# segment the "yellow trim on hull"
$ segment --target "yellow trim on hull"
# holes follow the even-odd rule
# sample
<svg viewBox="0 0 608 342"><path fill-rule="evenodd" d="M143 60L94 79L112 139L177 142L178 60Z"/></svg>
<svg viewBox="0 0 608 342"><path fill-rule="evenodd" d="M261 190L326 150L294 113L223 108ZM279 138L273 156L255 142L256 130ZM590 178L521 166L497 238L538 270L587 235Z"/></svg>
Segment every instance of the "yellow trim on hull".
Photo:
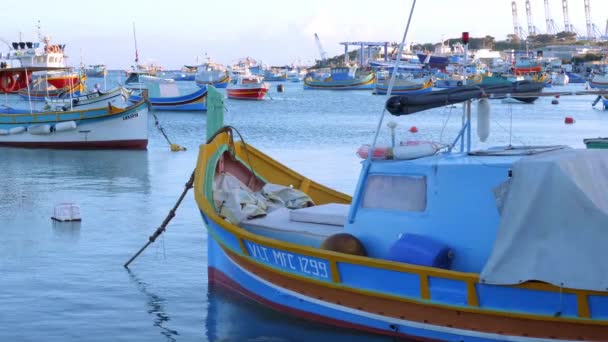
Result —
<svg viewBox="0 0 608 342"><path fill-rule="evenodd" d="M526 283L507 287L573 294L577 295L578 311L578 318L558 317L501 311L479 308L479 300L475 284L479 283L479 275L475 273L468 273L395 262L384 260L345 254L294 244L256 235L226 221L218 215L212 205L212 199L206 198L204 188L208 164L223 147L232 145L228 134L224 132L217 135L209 144L200 146L194 183L195 197L200 210L221 228L235 235L239 241L241 253L260 266L277 273L297 280L363 294L370 296L411 303L419 303L448 310L456 310L474 313L535 320L563 322L591 325L608 326L608 320L591 320L588 295L608 296L608 292L593 291L562 288L543 283ZM259 176L269 182L297 188L308 187L308 194L317 204L332 203L350 203L352 199L348 196L310 180L281 164L249 145L245 149L241 141L234 144L235 155L242 161L247 161ZM421 280L421 298L402 297L348 287L341 284L339 271L337 267L338 262L418 275ZM333 282L325 282L297 275L268 266L248 256L242 242L243 239L291 252L328 260ZM435 277L465 282L467 286L467 307L431 303L428 277ZM228 248L222 241L211 233L212 237L223 247Z"/></svg>

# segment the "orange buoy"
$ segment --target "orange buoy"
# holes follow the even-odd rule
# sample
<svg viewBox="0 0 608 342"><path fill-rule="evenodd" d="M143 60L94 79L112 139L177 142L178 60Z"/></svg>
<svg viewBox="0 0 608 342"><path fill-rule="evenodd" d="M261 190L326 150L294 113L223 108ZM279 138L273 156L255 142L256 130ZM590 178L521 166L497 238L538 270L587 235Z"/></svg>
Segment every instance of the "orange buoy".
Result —
<svg viewBox="0 0 608 342"><path fill-rule="evenodd" d="M416 126L412 126L409 130L409 132L413 133L417 133L418 131L418 130Z"/></svg>
<svg viewBox="0 0 608 342"><path fill-rule="evenodd" d="M564 122L566 124L572 124L576 121L571 117L565 117Z"/></svg>

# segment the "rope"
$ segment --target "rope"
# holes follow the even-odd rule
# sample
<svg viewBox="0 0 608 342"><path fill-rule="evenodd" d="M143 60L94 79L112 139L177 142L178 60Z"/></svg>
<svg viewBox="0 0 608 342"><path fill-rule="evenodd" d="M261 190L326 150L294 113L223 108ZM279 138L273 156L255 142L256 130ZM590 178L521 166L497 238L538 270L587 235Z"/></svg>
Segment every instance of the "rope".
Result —
<svg viewBox="0 0 608 342"><path fill-rule="evenodd" d="M166 227L175 215L177 209L181 204L182 201L187 193L193 186L194 179L195 175L195 170L193 170L189 180L185 185L184 189L178 200L172 209L171 209L166 217L161 224L156 230L149 238L147 243L135 254L123 265L126 268L128 268L129 264L137 258L150 244L154 243L157 238L166 230Z"/></svg>
<svg viewBox="0 0 608 342"><path fill-rule="evenodd" d="M184 151L187 149L186 148L171 142L163 128L160 124L158 118L154 112L151 113L154 117L155 121L155 125L169 144L172 152L180 151Z"/></svg>

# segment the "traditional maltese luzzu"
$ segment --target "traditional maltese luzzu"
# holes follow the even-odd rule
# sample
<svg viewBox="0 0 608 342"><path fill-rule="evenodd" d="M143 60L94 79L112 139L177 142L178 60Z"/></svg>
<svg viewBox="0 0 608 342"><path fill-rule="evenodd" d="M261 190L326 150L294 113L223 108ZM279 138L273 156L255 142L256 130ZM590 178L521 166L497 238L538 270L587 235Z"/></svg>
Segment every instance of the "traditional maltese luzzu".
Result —
<svg viewBox="0 0 608 342"><path fill-rule="evenodd" d="M430 341L606 341L608 337L608 263L608 232L605 228L608 217L608 153L602 150L584 150L558 146L500 147L471 151L471 101L477 102L477 133L482 141L489 137L489 99L512 96L543 96L538 93L525 94L526 84L464 87L425 94L394 96L386 104L387 110L395 115L411 114L435 107L464 102L465 121L457 138L449 146L426 143L394 144L363 160L361 174L352 198L315 182L282 165L245 142L235 128L222 125L221 99L209 94L208 141L200 147L194 185L196 199L207 229L209 281L237 292L271 308L320 322L382 334Z"/></svg>

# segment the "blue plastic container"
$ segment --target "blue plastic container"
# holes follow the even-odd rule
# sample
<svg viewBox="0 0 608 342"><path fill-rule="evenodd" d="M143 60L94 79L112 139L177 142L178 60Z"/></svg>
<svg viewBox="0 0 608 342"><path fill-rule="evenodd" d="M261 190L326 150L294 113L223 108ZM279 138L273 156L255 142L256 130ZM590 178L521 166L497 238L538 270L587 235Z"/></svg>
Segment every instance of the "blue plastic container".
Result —
<svg viewBox="0 0 608 342"><path fill-rule="evenodd" d="M387 259L393 261L431 267L446 269L450 269L454 254L451 248L444 244L429 237L413 234L401 234L400 238L390 248Z"/></svg>

